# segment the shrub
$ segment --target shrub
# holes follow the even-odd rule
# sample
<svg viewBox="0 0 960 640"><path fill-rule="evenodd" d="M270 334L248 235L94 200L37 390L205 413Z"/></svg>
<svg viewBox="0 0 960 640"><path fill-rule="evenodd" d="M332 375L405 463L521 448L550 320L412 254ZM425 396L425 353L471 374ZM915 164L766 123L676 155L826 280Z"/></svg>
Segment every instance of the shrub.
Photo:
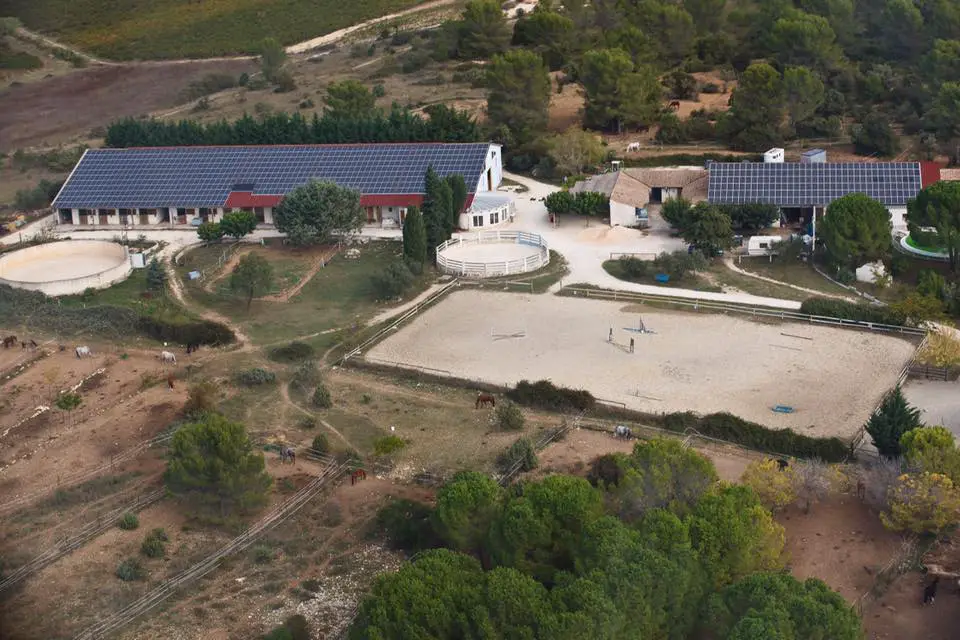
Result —
<svg viewBox="0 0 960 640"><path fill-rule="evenodd" d="M237 86L238 82L232 75L223 73L209 73L199 80L191 82L181 93L181 100L188 102L227 89Z"/></svg>
<svg viewBox="0 0 960 640"><path fill-rule="evenodd" d="M306 415L301 417L297 424L298 427L304 429L314 429L317 425L317 419L313 416Z"/></svg>
<svg viewBox="0 0 960 640"><path fill-rule="evenodd" d="M525 421L524 416L518 405L509 401L502 401L496 408L494 415L494 419L497 426L500 430L507 431L519 431L523 429Z"/></svg>
<svg viewBox="0 0 960 640"><path fill-rule="evenodd" d="M801 305L800 312L805 314L892 325L905 325L905 319L899 314L889 308L865 304L855 303L842 300L815 297L805 300Z"/></svg>
<svg viewBox="0 0 960 640"><path fill-rule="evenodd" d="M274 559L275 555L274 550L270 547L262 544L254 546L253 553L254 562L258 564L268 564Z"/></svg>
<svg viewBox="0 0 960 640"><path fill-rule="evenodd" d="M330 450L329 440L326 434L319 434L313 438L311 447L313 451L319 454L327 454Z"/></svg>
<svg viewBox="0 0 960 640"><path fill-rule="evenodd" d="M389 455L404 448L407 443L400 437L392 435L377 438L374 443L374 455L383 456Z"/></svg>
<svg viewBox="0 0 960 640"><path fill-rule="evenodd" d="M376 83L372 88L371 92L374 98L381 98L386 95L385 86L381 83Z"/></svg>
<svg viewBox="0 0 960 640"><path fill-rule="evenodd" d="M607 487L614 487L618 486L630 467L630 462L627 456L621 453L604 454L594 459L586 479L594 486L602 488Z"/></svg>
<svg viewBox="0 0 960 640"><path fill-rule="evenodd" d="M292 341L286 345L272 348L269 352L270 359L281 362L293 363L309 359L314 357L315 351L313 347L307 343L299 341Z"/></svg>
<svg viewBox="0 0 960 640"><path fill-rule="evenodd" d="M235 375L235 379L238 384L249 387L267 384L273 384L276 380L276 376L274 372L268 371L261 368L255 368L239 372Z"/></svg>
<svg viewBox="0 0 960 640"><path fill-rule="evenodd" d="M275 628L267 635L263 636L264 640L310 640L310 635L308 623L306 619L303 615L297 614L290 617L281 625Z"/></svg>
<svg viewBox="0 0 960 640"><path fill-rule="evenodd" d="M124 581L136 581L145 578L146 573L140 562L135 558L127 558L118 565L116 572L117 577Z"/></svg>
<svg viewBox="0 0 960 640"><path fill-rule="evenodd" d="M155 528L150 532L149 536L159 540L163 542L168 542L169 540L168 534L166 533L165 529L161 528Z"/></svg>
<svg viewBox="0 0 960 640"><path fill-rule="evenodd" d="M525 438L521 438L516 441L503 453L498 458L497 463L503 473L510 472L519 461L519 471L523 472L532 470L536 468L538 464L538 460L533 446L529 439Z"/></svg>
<svg viewBox="0 0 960 640"><path fill-rule="evenodd" d="M629 256L620 257L618 264L623 278L632 281L641 280L649 275L651 263L635 257Z"/></svg>
<svg viewBox="0 0 960 640"><path fill-rule="evenodd" d="M716 84L711 82L708 82L703 84L700 88L700 92L708 94L716 94L721 93L721 87Z"/></svg>
<svg viewBox="0 0 960 640"><path fill-rule="evenodd" d="M314 361L308 360L298 366L291 379L291 384L305 392L311 387L315 386L319 381L320 377Z"/></svg>
<svg viewBox="0 0 960 640"><path fill-rule="evenodd" d="M141 553L150 558L162 558L165 554L165 548L164 543L161 539L157 538L152 535L148 535L143 541L141 547Z"/></svg>
<svg viewBox="0 0 960 640"><path fill-rule="evenodd" d="M409 552L415 552L435 547L439 543L432 521L433 510L429 505L410 500L398 499L383 507L378 513L376 519L377 526L384 531L387 539L392 547Z"/></svg>
<svg viewBox="0 0 960 640"><path fill-rule="evenodd" d="M139 518L135 513L127 512L118 520L118 527L124 530L136 530L139 526Z"/></svg>
<svg viewBox="0 0 960 640"><path fill-rule="evenodd" d="M328 388L323 383L319 383L316 387L311 401L315 407L327 409L332 407L332 397Z"/></svg>
<svg viewBox="0 0 960 640"><path fill-rule="evenodd" d="M404 261L398 260L389 265L383 270L371 276L371 282L377 300L386 300L399 297L412 286L416 278Z"/></svg>
<svg viewBox="0 0 960 640"><path fill-rule="evenodd" d="M208 381L202 381L190 386L188 393L188 398L183 408L184 413L188 418L197 419L208 413L215 411L219 393L215 383Z"/></svg>
<svg viewBox="0 0 960 640"><path fill-rule="evenodd" d="M940 330L931 332L928 336L928 340L922 351L918 355L918 361L924 364L940 367L955 367L960 366L960 341Z"/></svg>
<svg viewBox="0 0 960 640"><path fill-rule="evenodd" d="M587 411L593 408L596 403L595 398L587 390L578 390L555 386L551 381L543 380L532 383L526 380L521 380L514 388L507 392L507 397L520 405L554 411Z"/></svg>

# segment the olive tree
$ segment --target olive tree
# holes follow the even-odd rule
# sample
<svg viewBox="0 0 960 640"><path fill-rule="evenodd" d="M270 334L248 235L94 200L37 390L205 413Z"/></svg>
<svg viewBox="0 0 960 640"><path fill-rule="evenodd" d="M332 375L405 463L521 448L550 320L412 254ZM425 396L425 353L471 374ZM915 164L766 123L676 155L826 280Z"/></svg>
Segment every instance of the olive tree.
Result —
<svg viewBox="0 0 960 640"><path fill-rule="evenodd" d="M322 244L330 242L334 236L359 232L362 228L365 219L364 212L360 204L360 192L331 182L312 180L308 183L295 189L285 197L274 211L274 219L277 229L285 233L291 242L297 245Z"/></svg>

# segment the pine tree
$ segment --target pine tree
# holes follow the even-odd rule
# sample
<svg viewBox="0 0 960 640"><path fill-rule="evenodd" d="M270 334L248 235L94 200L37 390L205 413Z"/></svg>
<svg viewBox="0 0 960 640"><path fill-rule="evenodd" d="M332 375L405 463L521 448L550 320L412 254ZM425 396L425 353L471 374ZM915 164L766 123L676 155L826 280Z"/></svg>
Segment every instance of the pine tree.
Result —
<svg viewBox="0 0 960 640"><path fill-rule="evenodd" d="M423 218L417 207L410 207L407 211L403 227L403 237L404 257L413 262L422 265L426 262L427 254L427 236Z"/></svg>
<svg viewBox="0 0 960 640"><path fill-rule="evenodd" d="M451 231L455 230L459 225L459 217L465 207L468 194L468 190L463 176L459 174L452 174L445 178L446 183L450 186L452 198L451 215L452 226Z"/></svg>
<svg viewBox="0 0 960 640"><path fill-rule="evenodd" d="M905 433L921 426L920 411L908 403L902 393L899 385L885 397L878 411L869 419L864 428L870 435L879 453L888 458L894 458L901 455L900 439Z"/></svg>
<svg viewBox="0 0 960 640"><path fill-rule="evenodd" d="M430 166L427 170L425 177L425 192L422 211L427 240L427 254L435 257L435 251L437 247L450 237L447 228L447 224L450 198L444 199L444 190L445 184Z"/></svg>
<svg viewBox="0 0 960 640"><path fill-rule="evenodd" d="M146 273L146 281L148 289L154 291L160 291L164 290L167 280L167 274L161 263L155 257L149 262Z"/></svg>

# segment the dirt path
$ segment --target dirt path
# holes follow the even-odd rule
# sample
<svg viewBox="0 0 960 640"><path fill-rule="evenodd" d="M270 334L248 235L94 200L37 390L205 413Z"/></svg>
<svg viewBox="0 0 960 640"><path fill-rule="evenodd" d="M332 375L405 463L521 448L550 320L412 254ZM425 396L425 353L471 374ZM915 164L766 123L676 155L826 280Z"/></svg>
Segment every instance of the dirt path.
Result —
<svg viewBox="0 0 960 640"><path fill-rule="evenodd" d="M214 278L207 280L203 286L204 290L213 294L213 286L218 282L225 278L238 265L241 258L254 249L253 245L249 247L241 250L237 250L221 268Z"/></svg>
<svg viewBox="0 0 960 640"><path fill-rule="evenodd" d="M168 275L171 292L176 300L187 309L197 312L202 318L223 324L233 331L237 339L240 351L248 352L252 350L253 346L248 337L230 320L224 316L211 310L191 304L186 297L179 278L169 259L163 257L163 263Z"/></svg>
<svg viewBox="0 0 960 640"><path fill-rule="evenodd" d="M109 66L119 66L122 64L95 57L71 46L54 40L20 26L16 31L15 35L19 38L39 44L42 46L65 50L83 59L88 63L93 64Z"/></svg>
<svg viewBox="0 0 960 640"><path fill-rule="evenodd" d="M333 247L316 258L310 270L302 277L296 285L275 295L263 296L260 300L275 302L286 302L301 291L303 287L311 281L320 269L324 267L339 251L339 247Z"/></svg>
<svg viewBox="0 0 960 640"><path fill-rule="evenodd" d="M429 287L423 292L411 300L399 306L388 309L378 314L366 322L367 326L374 326L400 315L429 297L442 288L450 283L437 283Z"/></svg>
<svg viewBox="0 0 960 640"><path fill-rule="evenodd" d="M803 287L750 272L742 269L736 265L731 257L725 257L724 262L725 266L735 273L782 286L820 297L825 297L849 301L853 298L851 297L835 294Z"/></svg>
<svg viewBox="0 0 960 640"><path fill-rule="evenodd" d="M319 423L339 438L352 450L359 451L342 433L322 418L318 417L313 413L305 409L293 401L289 394L289 384L281 384L279 387L282 398L285 404L293 408L297 411L305 415L316 418Z"/></svg>

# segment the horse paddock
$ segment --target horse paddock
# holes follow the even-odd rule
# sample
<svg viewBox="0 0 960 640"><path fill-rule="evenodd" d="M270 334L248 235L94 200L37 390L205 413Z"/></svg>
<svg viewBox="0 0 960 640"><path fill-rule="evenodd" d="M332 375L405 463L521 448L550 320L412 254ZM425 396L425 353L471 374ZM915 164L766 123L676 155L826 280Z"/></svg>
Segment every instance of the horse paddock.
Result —
<svg viewBox="0 0 960 640"><path fill-rule="evenodd" d="M540 296L474 291L457 291L365 354L373 362L509 386L519 381L547 379L558 385L586 389L599 399L650 413L689 411L700 413L727 412L772 428L789 428L809 436L853 437L885 393L895 385L900 370L914 352L915 344L907 339L870 332L788 322L753 322L743 317L660 310L633 304L546 295ZM778 405L792 408L792 413L773 412Z"/></svg>

